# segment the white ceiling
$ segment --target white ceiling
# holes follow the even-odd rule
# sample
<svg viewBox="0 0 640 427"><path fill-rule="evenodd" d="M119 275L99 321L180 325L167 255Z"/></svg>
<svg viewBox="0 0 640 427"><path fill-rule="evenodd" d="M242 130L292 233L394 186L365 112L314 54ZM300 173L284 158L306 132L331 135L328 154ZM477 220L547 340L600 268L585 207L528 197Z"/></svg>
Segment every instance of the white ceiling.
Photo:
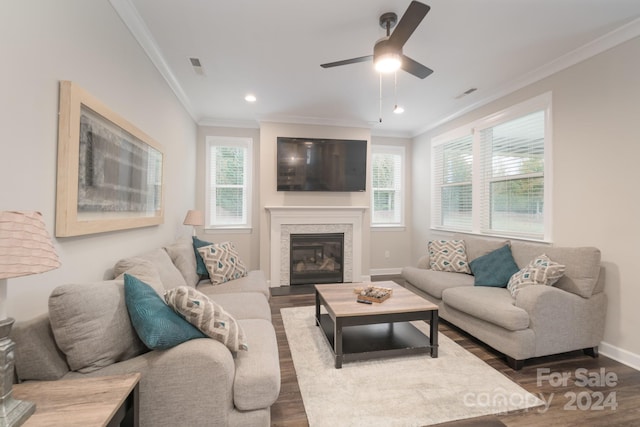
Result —
<svg viewBox="0 0 640 427"><path fill-rule="evenodd" d="M163 74L194 119L200 124L254 126L263 121L360 126L370 126L374 135L413 136L457 115L640 34L640 0L426 0L432 9L404 47L404 53L434 70L432 75L423 80L399 71L397 78L397 100L406 110L404 114L393 115L394 96L393 75L383 75L382 123L379 123L379 77L369 61L325 70L319 64L371 54L376 40L386 33L377 23L382 12L396 12L400 18L411 1L401 0L111 0L112 4ZM197 75L189 60L192 56L200 59L205 75ZM253 105L243 100L247 93L254 93L258 99ZM471 87L479 90L460 99L455 98Z"/></svg>

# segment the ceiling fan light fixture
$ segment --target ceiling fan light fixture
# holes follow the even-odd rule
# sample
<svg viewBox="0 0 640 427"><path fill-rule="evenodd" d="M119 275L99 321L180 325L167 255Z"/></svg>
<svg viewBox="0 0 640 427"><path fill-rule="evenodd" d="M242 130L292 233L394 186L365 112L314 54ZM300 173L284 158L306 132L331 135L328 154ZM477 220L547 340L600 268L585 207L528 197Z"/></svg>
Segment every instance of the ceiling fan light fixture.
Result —
<svg viewBox="0 0 640 427"><path fill-rule="evenodd" d="M396 53L386 53L377 57L374 64L376 71L383 73L390 73L399 70L402 64L401 56Z"/></svg>

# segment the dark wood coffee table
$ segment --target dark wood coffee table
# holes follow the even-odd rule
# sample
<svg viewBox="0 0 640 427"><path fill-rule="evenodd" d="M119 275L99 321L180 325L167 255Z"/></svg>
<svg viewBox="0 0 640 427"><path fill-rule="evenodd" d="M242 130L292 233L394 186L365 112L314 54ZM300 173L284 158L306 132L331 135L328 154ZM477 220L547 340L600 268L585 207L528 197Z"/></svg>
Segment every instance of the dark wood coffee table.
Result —
<svg viewBox="0 0 640 427"><path fill-rule="evenodd" d="M436 359L438 352L438 306L391 281L384 281L371 284L394 289L392 297L380 303L364 304L357 302L354 288L369 284L331 284L315 285L316 304L316 323L322 330L334 355L336 368L341 368L343 362L401 355L427 353ZM428 337L410 323L417 320L428 321L430 325L430 333ZM326 309L327 314L321 314L321 305Z"/></svg>

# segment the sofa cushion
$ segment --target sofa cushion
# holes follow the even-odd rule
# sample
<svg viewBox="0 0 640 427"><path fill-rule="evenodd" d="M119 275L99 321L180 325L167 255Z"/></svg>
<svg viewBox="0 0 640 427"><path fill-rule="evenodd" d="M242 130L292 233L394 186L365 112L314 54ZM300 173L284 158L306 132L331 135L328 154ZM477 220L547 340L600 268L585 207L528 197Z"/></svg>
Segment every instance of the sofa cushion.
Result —
<svg viewBox="0 0 640 427"><path fill-rule="evenodd" d="M237 353L235 360L236 367L233 391L235 407L239 410L246 411L269 407L277 400L280 390L280 376L278 346L273 326L270 322L260 319L247 319L238 321L247 335L247 339L251 347L250 351Z"/></svg>
<svg viewBox="0 0 640 427"><path fill-rule="evenodd" d="M272 321L271 310L268 300L263 293L257 292L218 293L206 293L208 288L216 289L218 286L211 286L207 287L201 287L205 294L212 300L219 304L231 315L236 319L262 319Z"/></svg>
<svg viewBox="0 0 640 427"><path fill-rule="evenodd" d="M192 237L193 248L196 260L197 266L196 270L198 275L202 277L208 277L208 271L200 253L199 253L198 249L202 247L208 246L212 244L212 242L208 242L199 239L195 236Z"/></svg>
<svg viewBox="0 0 640 427"><path fill-rule="evenodd" d="M119 260L114 267L114 274L116 277L124 273L143 260L150 261L156 268L165 290L180 286L186 286L185 279L173 263L167 252L163 248L158 248L149 252L133 257Z"/></svg>
<svg viewBox="0 0 640 427"><path fill-rule="evenodd" d="M173 263L180 272L185 280L187 286L195 287L201 278L197 272L197 263L192 242L191 240L180 240L164 248Z"/></svg>
<svg viewBox="0 0 640 427"><path fill-rule="evenodd" d="M190 323L196 327L207 336L221 342L233 352L244 351L248 350L248 346L246 340L244 332L235 319L221 306L207 297L206 295L192 288L184 286L167 291L164 297L167 304L175 311L181 315Z"/></svg>
<svg viewBox="0 0 640 427"><path fill-rule="evenodd" d="M442 295L443 303L448 306L474 317L497 325L512 331L523 330L528 328L530 319L528 314L525 310L514 305L514 301L509 291L505 288L489 287L463 287L446 289Z"/></svg>
<svg viewBox="0 0 640 427"><path fill-rule="evenodd" d="M428 242L428 251L430 259L430 266L433 271L441 271L463 273L471 273L468 265L464 241L460 240L434 240Z"/></svg>
<svg viewBox="0 0 640 427"><path fill-rule="evenodd" d="M479 257L470 262L470 268L474 277L474 286L485 286L506 287L509 280L514 274L518 272L518 267L513 258L509 245L505 245L501 248Z"/></svg>
<svg viewBox="0 0 640 427"><path fill-rule="evenodd" d="M125 274L124 279L126 305L134 328L140 338L149 349L168 349L188 340L198 338L205 338L204 334L171 309L155 291L148 285L133 276Z"/></svg>
<svg viewBox="0 0 640 427"><path fill-rule="evenodd" d="M199 248L198 251L205 263L209 275L210 281L214 284L219 284L246 276L248 271L245 265L240 258L239 255L232 242L224 242L222 243L216 243Z"/></svg>
<svg viewBox="0 0 640 427"><path fill-rule="evenodd" d="M510 241L505 239L499 239L482 236L476 236L468 234L455 233L452 239L464 240L468 263L479 257L485 255L506 245L510 244Z"/></svg>
<svg viewBox="0 0 640 427"><path fill-rule="evenodd" d="M553 260L566 266L564 276L559 279L555 286L556 287L583 297L588 299L592 294L597 284L601 266L601 254L600 250L594 247L553 247L553 246L514 241L512 244L512 250L514 258L520 268L524 268L533 259L543 252Z"/></svg>
<svg viewBox="0 0 640 427"><path fill-rule="evenodd" d="M415 287L438 299L442 299L442 294L445 289L462 286L465 287L473 286L475 277L465 274L437 271L429 269L424 269L413 267L405 267L402 271L402 277Z"/></svg>
<svg viewBox="0 0 640 427"><path fill-rule="evenodd" d="M270 297L270 290L263 272L260 270L250 270L246 276L220 284L214 285L208 280L202 280L198 285L197 289L208 295L227 293L252 292L258 292L263 294L268 300Z"/></svg>
<svg viewBox="0 0 640 427"><path fill-rule="evenodd" d="M530 262L528 266L520 270L509 279L507 287L514 298L522 288L532 285L542 285L551 286L557 282L562 276L565 270L565 266L551 260L544 253Z"/></svg>
<svg viewBox="0 0 640 427"><path fill-rule="evenodd" d="M49 298L49 313L51 326L57 345L65 355L71 370L88 373L117 362L129 359L146 351L144 344L140 341L130 321L125 302L125 291L122 282L116 280L87 284L69 284L55 288ZM159 298L155 291L150 288L154 295Z"/></svg>
<svg viewBox="0 0 640 427"><path fill-rule="evenodd" d="M122 272L115 279L124 282L124 275L127 274L134 276L151 286L160 296L164 295L165 289L157 269L151 261L139 258L130 258L128 259L117 261L114 271Z"/></svg>
<svg viewBox="0 0 640 427"><path fill-rule="evenodd" d="M64 355L56 344L51 327L48 314L43 314L31 320L16 323L11 331L11 338L15 343L15 366L17 378L21 381L33 380L44 381L58 380L70 371Z"/></svg>

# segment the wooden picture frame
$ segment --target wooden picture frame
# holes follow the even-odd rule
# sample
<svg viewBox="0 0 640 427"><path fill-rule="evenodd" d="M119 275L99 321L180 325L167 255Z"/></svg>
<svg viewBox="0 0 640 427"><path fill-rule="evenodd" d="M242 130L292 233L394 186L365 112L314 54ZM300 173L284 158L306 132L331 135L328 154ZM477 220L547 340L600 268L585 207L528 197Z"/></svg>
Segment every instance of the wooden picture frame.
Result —
<svg viewBox="0 0 640 427"><path fill-rule="evenodd" d="M60 81L56 210L56 237L75 236L157 225L164 222L163 172L164 152L162 146L136 127L112 111L82 88L70 81Z"/></svg>

